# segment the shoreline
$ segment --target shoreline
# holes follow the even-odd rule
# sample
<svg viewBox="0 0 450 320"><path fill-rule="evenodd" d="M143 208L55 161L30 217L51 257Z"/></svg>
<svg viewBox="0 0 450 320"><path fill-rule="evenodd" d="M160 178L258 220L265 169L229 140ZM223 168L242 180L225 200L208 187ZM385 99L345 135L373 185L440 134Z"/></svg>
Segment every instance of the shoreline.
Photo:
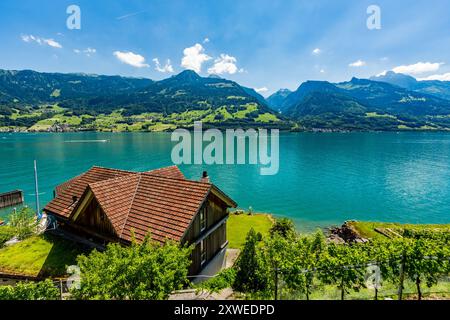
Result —
<svg viewBox="0 0 450 320"><path fill-rule="evenodd" d="M423 133L429 133L433 132L440 133L446 133L450 132L450 128L428 129L412 129L378 130L352 129L354 130L345 129L305 128L301 129L297 129L282 127L281 128L273 125L261 125L260 123L255 125L235 126L217 126L204 124L204 129L217 129L221 131L224 131L228 129L253 129L257 128L266 129L277 129L283 133L402 133L406 132ZM180 126L173 129L157 130L106 130L84 129L47 130L29 130L28 128L16 127L12 127L5 130L5 128L0 128L0 133L28 133L32 134L41 133L81 133L85 132L106 133L171 133L178 129L185 129L193 132L193 126Z"/></svg>

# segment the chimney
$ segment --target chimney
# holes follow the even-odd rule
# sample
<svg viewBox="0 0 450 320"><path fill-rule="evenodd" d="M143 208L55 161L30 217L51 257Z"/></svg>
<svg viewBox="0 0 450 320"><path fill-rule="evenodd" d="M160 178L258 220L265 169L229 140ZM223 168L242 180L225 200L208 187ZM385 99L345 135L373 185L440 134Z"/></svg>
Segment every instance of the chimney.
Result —
<svg viewBox="0 0 450 320"><path fill-rule="evenodd" d="M202 178L201 177L200 182L209 183L210 181L207 171L203 171Z"/></svg>

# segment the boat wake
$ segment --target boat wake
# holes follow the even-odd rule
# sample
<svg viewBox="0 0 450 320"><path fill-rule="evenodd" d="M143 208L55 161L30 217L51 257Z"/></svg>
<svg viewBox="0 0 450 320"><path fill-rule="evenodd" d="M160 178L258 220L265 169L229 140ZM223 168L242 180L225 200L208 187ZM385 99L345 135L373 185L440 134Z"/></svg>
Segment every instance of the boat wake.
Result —
<svg viewBox="0 0 450 320"><path fill-rule="evenodd" d="M63 142L67 143L105 143L110 141L108 140L67 140Z"/></svg>

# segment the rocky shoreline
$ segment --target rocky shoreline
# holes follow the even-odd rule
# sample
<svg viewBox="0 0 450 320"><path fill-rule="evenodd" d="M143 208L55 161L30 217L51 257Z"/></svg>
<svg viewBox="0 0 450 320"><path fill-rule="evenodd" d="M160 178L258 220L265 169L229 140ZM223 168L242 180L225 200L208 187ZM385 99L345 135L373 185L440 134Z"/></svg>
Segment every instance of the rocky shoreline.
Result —
<svg viewBox="0 0 450 320"><path fill-rule="evenodd" d="M341 244L348 243L364 243L369 240L363 237L359 233L350 222L353 221L345 221L343 225L339 227L332 227L327 229L328 233L327 240L330 242Z"/></svg>

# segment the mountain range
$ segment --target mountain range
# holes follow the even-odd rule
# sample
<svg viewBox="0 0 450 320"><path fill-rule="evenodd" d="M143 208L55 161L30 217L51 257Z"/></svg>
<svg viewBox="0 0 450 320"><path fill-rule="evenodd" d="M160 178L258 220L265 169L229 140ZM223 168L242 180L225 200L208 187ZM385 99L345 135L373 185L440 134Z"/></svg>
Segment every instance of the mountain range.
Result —
<svg viewBox="0 0 450 320"><path fill-rule="evenodd" d="M307 81L303 83L293 92L282 90L270 96L267 100L271 108L296 121L306 128L358 130L375 130L424 129L428 130L439 129L446 129L450 127L450 82L436 81L418 81L414 78L406 75L389 72L382 76L369 79L362 79L352 78L349 82L333 83L322 81Z"/></svg>
<svg viewBox="0 0 450 320"><path fill-rule="evenodd" d="M215 76L203 77L189 70L160 81L154 81L149 79L83 74L42 73L30 70L18 71L0 70L0 130L52 131L61 129L66 130L170 130L180 126L189 128L196 119L215 127L251 126L303 130L444 130L450 129L450 82L440 81L419 81L410 76L390 72L368 79L353 78L349 81L337 83L322 81L305 81L294 91L282 89L265 99L253 89L242 86L235 82Z"/></svg>
<svg viewBox="0 0 450 320"><path fill-rule="evenodd" d="M215 76L202 77L193 71L187 70L169 78L160 81L114 76L104 76L81 74L42 73L27 70L23 71L0 71L0 127L27 127L33 130L49 130L53 124L68 124L73 127L90 130L108 129L107 123L100 123L96 119L109 117L106 122L110 122L112 129L130 128L139 130L143 127L153 129L158 124L157 129L170 129L181 126L190 126L194 120L200 120L212 126L247 126L256 123L260 126L285 125L276 112L269 108L264 98L253 89L241 86L235 82Z"/></svg>

